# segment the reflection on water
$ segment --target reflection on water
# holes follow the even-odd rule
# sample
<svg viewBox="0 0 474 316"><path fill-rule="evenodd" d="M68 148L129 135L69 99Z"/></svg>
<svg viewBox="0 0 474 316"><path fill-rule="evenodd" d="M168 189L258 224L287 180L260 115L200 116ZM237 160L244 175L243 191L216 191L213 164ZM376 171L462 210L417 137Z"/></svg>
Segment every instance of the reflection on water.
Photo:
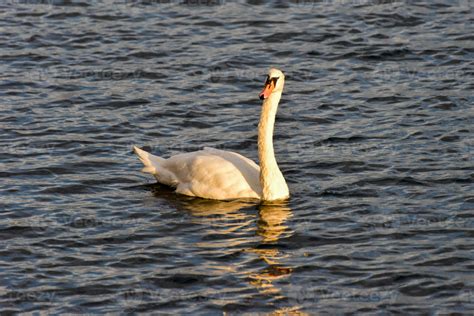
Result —
<svg viewBox="0 0 474 316"><path fill-rule="evenodd" d="M286 221L292 216L292 211L287 202L268 204L258 204L254 201L216 201L190 198L192 199L183 198L180 202L184 208L192 214L192 221L210 226L213 231L207 234L216 235L234 234L240 230L248 231L250 228L258 238L257 243L250 247L242 248L242 251L255 254L266 265L258 271L246 272L249 283L257 289L260 294L282 298L281 290L272 283L276 280L287 277L292 273L292 267L282 263L282 259L288 262L288 255L281 251L278 246L279 238L286 238L292 235L293 231L286 225ZM250 242L239 237L227 239L225 244L219 243L219 247L230 248L240 244L246 245ZM258 219L255 214L242 212L245 207L253 209L258 208ZM200 246L207 247L216 246L215 241L198 243ZM282 312L295 312L295 308L289 309L285 308Z"/></svg>
<svg viewBox="0 0 474 316"><path fill-rule="evenodd" d="M278 241L279 237L284 233L289 234L288 228L285 224L286 220L293 214L287 203L283 204L263 204L259 206L259 214L258 229L257 233L263 238L263 243L270 243Z"/></svg>
<svg viewBox="0 0 474 316"><path fill-rule="evenodd" d="M287 256L278 249L278 241L280 237L288 237L292 233L285 224L286 220L293 214L287 204L275 204L267 205L263 204L259 206L259 216L257 229L257 233L262 239L260 244L255 248L248 250L257 254L268 266L256 273L250 275L251 283L259 288L260 292L267 294L279 294L280 290L273 285L274 280L286 277L291 273L292 269L280 263L281 260Z"/></svg>
<svg viewBox="0 0 474 316"><path fill-rule="evenodd" d="M193 216L200 217L211 217L228 215L231 216L238 216L238 211L246 207L253 206L257 202L236 200L237 201L225 201L209 200L197 198L191 198L180 196L183 199L179 201L186 210L190 211Z"/></svg>

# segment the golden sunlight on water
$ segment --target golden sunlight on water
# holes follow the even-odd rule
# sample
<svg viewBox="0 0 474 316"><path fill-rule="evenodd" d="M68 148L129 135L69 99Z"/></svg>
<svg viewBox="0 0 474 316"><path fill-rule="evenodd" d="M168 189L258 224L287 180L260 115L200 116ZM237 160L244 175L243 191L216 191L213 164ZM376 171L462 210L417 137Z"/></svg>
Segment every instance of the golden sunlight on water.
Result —
<svg viewBox="0 0 474 316"><path fill-rule="evenodd" d="M258 218L252 213L243 212L244 208L256 209L255 201L215 201L195 199L182 201L182 206L192 214L192 222L209 226L207 235L227 235L231 238L220 238L219 241L214 240L197 242L197 245L208 251L213 251L224 254L227 250L237 247L243 252L253 254L266 265L258 271L247 269L245 265L214 267L215 269L225 273L243 273L251 286L258 290L260 294L277 298L285 298L280 289L274 285L274 281L290 276L292 272L292 267L282 263L282 259L288 262L288 255L278 249L278 239L291 236L293 232L286 224L287 220L294 214L286 202L275 204L266 204L258 205ZM277 309L271 314L276 315L284 314L305 315L297 306ZM252 232L253 237L249 237L248 232Z"/></svg>
<svg viewBox="0 0 474 316"><path fill-rule="evenodd" d="M285 204L273 204L271 205L261 205L259 208L259 216L257 228L257 233L262 239L260 244L256 247L246 250L254 253L267 264L266 268L259 272L250 274L251 284L257 286L261 292L267 294L272 293L276 294L280 292L272 283L275 280L289 276L292 270L291 268L280 264L280 262L285 256L278 248L276 244L282 234L291 234L288 228L285 224L286 220L292 215L291 209Z"/></svg>

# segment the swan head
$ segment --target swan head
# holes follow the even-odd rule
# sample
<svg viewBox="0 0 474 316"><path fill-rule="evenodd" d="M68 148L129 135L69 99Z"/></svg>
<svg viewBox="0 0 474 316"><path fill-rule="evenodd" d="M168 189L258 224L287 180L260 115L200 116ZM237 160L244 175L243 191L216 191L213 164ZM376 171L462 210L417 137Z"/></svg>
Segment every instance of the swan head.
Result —
<svg viewBox="0 0 474 316"><path fill-rule="evenodd" d="M276 93L280 93L283 91L284 81L285 76L284 75L281 71L275 68L271 68L268 73L265 83L264 88L260 94L259 96L261 100L264 100L268 98L271 94Z"/></svg>

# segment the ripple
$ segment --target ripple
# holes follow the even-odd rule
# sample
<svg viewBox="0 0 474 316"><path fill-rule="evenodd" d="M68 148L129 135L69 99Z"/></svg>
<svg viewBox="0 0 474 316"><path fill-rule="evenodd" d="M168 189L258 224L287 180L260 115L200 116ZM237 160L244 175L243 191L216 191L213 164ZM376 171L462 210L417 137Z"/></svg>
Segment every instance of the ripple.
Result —
<svg viewBox="0 0 474 316"><path fill-rule="evenodd" d="M474 309L474 285L469 276L473 269L473 214L472 119L469 115L472 102L472 37L466 28L473 12L465 1L439 1L434 2L366 1L362 3L290 1L120 1L112 3L73 1L21 1L1 6L2 73L0 119L2 149L0 235L3 242L0 254L2 289L0 308L1 313L84 313L255 314L352 314L356 313L461 314ZM235 151L257 161L257 133L260 105L257 95L269 66L282 68L286 75L285 89L276 120L274 143L277 160L289 184L292 197L286 204L266 205L251 201L208 201L180 196L140 171L141 165L130 149L134 144L166 157L208 146Z"/></svg>

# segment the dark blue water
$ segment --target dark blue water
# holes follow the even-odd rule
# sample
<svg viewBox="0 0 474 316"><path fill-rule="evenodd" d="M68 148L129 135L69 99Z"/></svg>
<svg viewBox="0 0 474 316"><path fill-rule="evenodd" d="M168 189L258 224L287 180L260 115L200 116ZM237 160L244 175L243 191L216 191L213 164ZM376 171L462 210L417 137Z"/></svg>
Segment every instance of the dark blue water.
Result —
<svg viewBox="0 0 474 316"><path fill-rule="evenodd" d="M0 6L0 310L2 314L21 312L62 313L162 313L192 315L225 314L418 314L471 314L474 309L474 189L473 138L474 10L473 1L237 1L104 1L2 0ZM179 196L138 171L143 167L130 149L134 143L164 157L209 146L235 151L257 161L256 132L261 102L257 98L270 65L284 70L287 78L275 128L275 152L292 194L287 204L268 205L246 202L215 202Z"/></svg>

